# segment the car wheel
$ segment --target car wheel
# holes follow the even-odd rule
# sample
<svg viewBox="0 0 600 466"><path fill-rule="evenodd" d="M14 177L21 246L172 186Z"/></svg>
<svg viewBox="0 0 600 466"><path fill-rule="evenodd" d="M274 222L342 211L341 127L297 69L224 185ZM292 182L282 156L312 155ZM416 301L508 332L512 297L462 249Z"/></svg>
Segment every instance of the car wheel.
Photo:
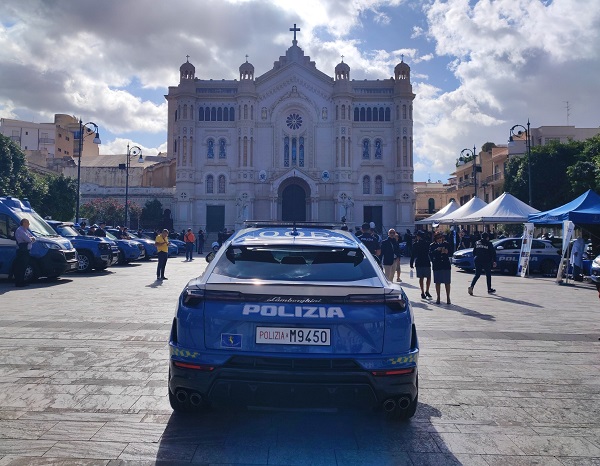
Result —
<svg viewBox="0 0 600 466"><path fill-rule="evenodd" d="M92 269L93 259L92 255L88 252L83 252L78 254L78 272L83 273L89 273Z"/></svg>
<svg viewBox="0 0 600 466"><path fill-rule="evenodd" d="M557 271L558 271L558 267L552 260L548 259L545 259L540 265L540 270L543 275L556 275Z"/></svg>
<svg viewBox="0 0 600 466"><path fill-rule="evenodd" d="M123 253L124 252L119 251L118 256L118 263L119 265L123 265L127 264L127 262Z"/></svg>
<svg viewBox="0 0 600 466"><path fill-rule="evenodd" d="M24 281L27 283L31 283L35 281L39 278L39 272L38 268L36 264L30 261L25 270L24 277Z"/></svg>

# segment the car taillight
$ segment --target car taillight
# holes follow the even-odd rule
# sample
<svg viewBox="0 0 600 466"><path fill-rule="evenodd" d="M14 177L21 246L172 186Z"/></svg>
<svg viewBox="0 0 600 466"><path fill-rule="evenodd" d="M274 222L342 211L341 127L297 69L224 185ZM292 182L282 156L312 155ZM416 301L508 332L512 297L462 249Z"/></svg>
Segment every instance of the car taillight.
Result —
<svg viewBox="0 0 600 466"><path fill-rule="evenodd" d="M350 304L385 305L390 313L397 313L404 312L407 308L407 303L402 294L390 294L386 295L350 295L346 296L345 303Z"/></svg>
<svg viewBox="0 0 600 466"><path fill-rule="evenodd" d="M395 313L404 312L407 308L407 303L403 295L397 294L390 295L386 295L385 300L386 307L392 312L390 313Z"/></svg>
<svg viewBox="0 0 600 466"><path fill-rule="evenodd" d="M372 375L377 376L388 376L403 375L412 374L416 368L412 367L414 368L399 369L387 370L383 370L371 371Z"/></svg>
<svg viewBox="0 0 600 466"><path fill-rule="evenodd" d="M203 371L213 371L215 367L206 365L188 363L177 361L173 361L173 364L177 367L192 369Z"/></svg>
<svg viewBox="0 0 600 466"><path fill-rule="evenodd" d="M204 290L196 289L191 289L187 288L184 292L183 297L183 303L187 306L196 306L204 300L205 294Z"/></svg>

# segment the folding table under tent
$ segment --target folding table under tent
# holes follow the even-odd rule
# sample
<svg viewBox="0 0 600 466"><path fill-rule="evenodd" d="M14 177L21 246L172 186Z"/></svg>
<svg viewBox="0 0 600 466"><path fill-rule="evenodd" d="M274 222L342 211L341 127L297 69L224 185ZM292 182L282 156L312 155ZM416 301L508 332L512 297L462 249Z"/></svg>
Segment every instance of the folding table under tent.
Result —
<svg viewBox="0 0 600 466"><path fill-rule="evenodd" d="M451 200L447 205L434 214L429 217L415 222L415 224L422 225L430 225L437 222L437 218L438 219L456 210L460 207L455 200Z"/></svg>

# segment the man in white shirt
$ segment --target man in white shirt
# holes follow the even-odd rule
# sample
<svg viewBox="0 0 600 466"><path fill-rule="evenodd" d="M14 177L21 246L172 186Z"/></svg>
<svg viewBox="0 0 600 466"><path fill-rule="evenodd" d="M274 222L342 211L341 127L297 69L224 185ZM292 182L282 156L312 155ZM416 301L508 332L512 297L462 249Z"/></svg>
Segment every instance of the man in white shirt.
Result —
<svg viewBox="0 0 600 466"><path fill-rule="evenodd" d="M15 232L15 237L17 249L14 265L15 287L21 287L26 286L25 279L25 272L29 263L30 255L30 251L35 240L35 238L29 230L30 223L28 219L22 219L19 226Z"/></svg>

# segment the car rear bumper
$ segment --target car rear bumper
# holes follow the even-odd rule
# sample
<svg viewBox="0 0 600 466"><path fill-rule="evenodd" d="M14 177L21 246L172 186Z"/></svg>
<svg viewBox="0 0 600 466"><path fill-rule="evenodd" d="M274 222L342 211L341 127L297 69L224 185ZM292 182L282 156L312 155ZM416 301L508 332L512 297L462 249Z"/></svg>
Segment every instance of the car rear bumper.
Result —
<svg viewBox="0 0 600 466"><path fill-rule="evenodd" d="M172 358L170 362L169 390L174 394L180 389L199 393L204 400L219 404L236 404L260 406L320 407L352 405L369 406L379 406L387 399L409 396L412 401L417 396L417 366L413 364L411 373L399 375L375 375L370 371L364 369L350 359L317 361L314 368L309 360L305 366L301 362L297 368L289 360L278 358L235 357L223 366L215 366L212 371L178 367Z"/></svg>

